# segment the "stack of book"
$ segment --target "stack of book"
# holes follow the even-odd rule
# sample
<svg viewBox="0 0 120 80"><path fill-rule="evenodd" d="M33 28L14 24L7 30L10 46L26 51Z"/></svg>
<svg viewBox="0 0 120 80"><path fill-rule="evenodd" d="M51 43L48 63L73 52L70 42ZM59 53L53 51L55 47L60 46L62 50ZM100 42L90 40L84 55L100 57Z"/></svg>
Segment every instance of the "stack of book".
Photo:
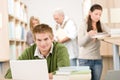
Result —
<svg viewBox="0 0 120 80"><path fill-rule="evenodd" d="M57 80L90 80L91 78L91 71L88 66L71 66L67 67L60 67L58 71L57 70L55 76L54 74L54 79Z"/></svg>

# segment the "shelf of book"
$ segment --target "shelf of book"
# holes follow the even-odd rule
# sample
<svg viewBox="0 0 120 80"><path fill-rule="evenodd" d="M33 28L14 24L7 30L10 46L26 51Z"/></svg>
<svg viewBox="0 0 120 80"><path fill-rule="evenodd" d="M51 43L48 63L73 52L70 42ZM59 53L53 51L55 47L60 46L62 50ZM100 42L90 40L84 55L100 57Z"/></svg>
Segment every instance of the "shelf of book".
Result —
<svg viewBox="0 0 120 80"><path fill-rule="evenodd" d="M28 20L27 20L28 18L27 13L28 15L27 10L27 6L20 0L1 0L0 3L0 21L1 19L0 28L0 45L1 43L0 47L1 51L0 49L0 69L4 69L2 71L4 72L0 72L0 74L3 73L3 75L5 71L9 65L5 63L9 63L8 61L12 59L17 59L18 57L26 47L26 35L28 28ZM3 66L4 65L6 66Z"/></svg>
<svg viewBox="0 0 120 80"><path fill-rule="evenodd" d="M22 54L22 51L26 48L24 47L26 43L26 39L27 27L28 26L27 21L27 7L23 2L22 4L21 0L8 0L8 20L9 26L8 24L9 33L9 37L10 53L10 59L17 59L17 57L18 57L21 52Z"/></svg>

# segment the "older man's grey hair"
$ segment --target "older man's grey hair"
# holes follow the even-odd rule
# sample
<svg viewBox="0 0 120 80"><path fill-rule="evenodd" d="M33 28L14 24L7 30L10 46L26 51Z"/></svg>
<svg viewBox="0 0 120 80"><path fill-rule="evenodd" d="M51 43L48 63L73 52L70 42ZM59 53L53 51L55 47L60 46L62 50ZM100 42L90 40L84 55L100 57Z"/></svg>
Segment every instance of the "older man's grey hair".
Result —
<svg viewBox="0 0 120 80"><path fill-rule="evenodd" d="M61 9L59 8L54 11L54 15L60 15L64 16L64 11Z"/></svg>

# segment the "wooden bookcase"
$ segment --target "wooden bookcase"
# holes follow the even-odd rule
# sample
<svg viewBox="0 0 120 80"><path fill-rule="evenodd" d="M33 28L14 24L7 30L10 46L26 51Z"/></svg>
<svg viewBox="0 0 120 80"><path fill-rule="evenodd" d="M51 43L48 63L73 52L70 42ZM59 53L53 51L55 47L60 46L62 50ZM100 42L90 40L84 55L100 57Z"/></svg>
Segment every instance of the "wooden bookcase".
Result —
<svg viewBox="0 0 120 80"><path fill-rule="evenodd" d="M26 47L26 35L28 28L28 23L27 18L28 20L27 11L27 6L22 2L20 1L22 0L1 0L0 3L0 21L1 19L0 28L0 45L1 43L0 47L1 51L0 49L0 74L4 75L6 71L9 66L9 60L17 59L18 57Z"/></svg>

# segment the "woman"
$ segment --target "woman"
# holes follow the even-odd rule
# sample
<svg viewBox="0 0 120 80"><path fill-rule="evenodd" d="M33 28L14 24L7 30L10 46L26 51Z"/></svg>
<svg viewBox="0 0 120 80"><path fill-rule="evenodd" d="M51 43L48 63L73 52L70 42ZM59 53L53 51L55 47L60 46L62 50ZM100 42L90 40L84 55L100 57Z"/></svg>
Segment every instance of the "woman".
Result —
<svg viewBox="0 0 120 80"><path fill-rule="evenodd" d="M28 46L30 46L34 43L33 34L32 36L32 31L34 27L35 26L39 24L40 23L39 19L33 16L31 16L30 19L30 29L27 33L27 39L26 37L27 42L26 40Z"/></svg>
<svg viewBox="0 0 120 80"><path fill-rule="evenodd" d="M82 53L79 54L79 65L82 66L89 66L91 70L91 76L92 74L91 80L100 80L101 75L102 71L102 59L100 55L100 41L98 39L94 38L93 39L93 35L97 34L96 33L106 32L109 30L106 27L101 24L100 19L102 12L102 6L98 4L95 4L91 6L90 11L88 16L87 21L84 22L80 27L78 34L78 42L80 47L83 47L82 51L83 49Z"/></svg>

